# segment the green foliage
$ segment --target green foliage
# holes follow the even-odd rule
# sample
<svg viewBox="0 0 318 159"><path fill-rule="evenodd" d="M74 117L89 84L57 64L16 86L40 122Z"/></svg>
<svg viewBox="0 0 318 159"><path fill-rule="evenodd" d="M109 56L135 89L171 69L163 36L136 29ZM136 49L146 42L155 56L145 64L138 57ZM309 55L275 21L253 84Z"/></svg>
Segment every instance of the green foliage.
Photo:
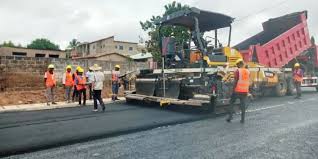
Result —
<svg viewBox="0 0 318 159"><path fill-rule="evenodd" d="M72 39L69 43L68 48L73 49L77 47L80 43L77 39Z"/></svg>
<svg viewBox="0 0 318 159"><path fill-rule="evenodd" d="M157 62L161 60L161 56L159 44L160 40L161 40L159 36L159 26L155 23L161 20L160 19L166 15L172 14L172 13L189 8L191 8L187 5L183 5L174 1L173 2L164 6L165 8L165 12L160 16L152 16L152 18L151 19L144 22L140 22L141 26L143 30L148 32L148 35L150 39L146 41L146 47L148 51L152 53L154 58ZM161 30L161 34L166 37L170 37L172 36L176 39L177 43L182 44L183 42L188 40L190 36L190 34L187 28L179 26L164 26Z"/></svg>
<svg viewBox="0 0 318 159"><path fill-rule="evenodd" d="M49 40L44 38L40 38L42 39L37 39L32 41L31 44L27 45L27 48L34 49L50 50L60 50L59 45L55 44Z"/></svg>
<svg viewBox="0 0 318 159"><path fill-rule="evenodd" d="M16 47L16 45L11 41L7 41L9 42L4 41L3 44L0 45L3 47Z"/></svg>

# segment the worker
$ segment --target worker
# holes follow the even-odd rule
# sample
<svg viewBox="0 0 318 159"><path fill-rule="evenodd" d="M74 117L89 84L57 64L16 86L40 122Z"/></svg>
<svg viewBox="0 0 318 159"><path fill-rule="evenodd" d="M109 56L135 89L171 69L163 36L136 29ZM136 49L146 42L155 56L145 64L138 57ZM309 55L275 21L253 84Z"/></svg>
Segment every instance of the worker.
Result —
<svg viewBox="0 0 318 159"><path fill-rule="evenodd" d="M82 98L83 96L83 106L87 105L86 104L86 78L84 74L83 76L84 70L83 68L79 68L76 78L75 82L77 91L78 91L79 101L79 105L81 105L82 103Z"/></svg>
<svg viewBox="0 0 318 159"><path fill-rule="evenodd" d="M297 94L295 98L296 99L300 99L301 97L301 84L303 80L303 75L304 75L303 71L300 67L300 64L298 63L297 62L294 66L293 76L294 82L296 89Z"/></svg>
<svg viewBox="0 0 318 159"><path fill-rule="evenodd" d="M120 78L119 80L120 72L120 67L119 65L115 65L115 70L113 70L111 74L112 74L112 99L113 101L118 100L119 100L118 97L119 86Z"/></svg>
<svg viewBox="0 0 318 159"><path fill-rule="evenodd" d="M47 105L50 106L50 102L52 102L53 106L54 105L58 103L55 103L54 99L56 84L56 80L54 72L54 66L55 65L51 64L49 66L48 64L48 69L45 73L44 77L44 81L46 88Z"/></svg>
<svg viewBox="0 0 318 159"><path fill-rule="evenodd" d="M72 97L72 101L75 102L76 101L75 98L78 99L78 91L75 83L77 76L79 68L80 70L81 68L82 67L78 66L77 65L76 70L73 74L72 76L74 85L73 93Z"/></svg>
<svg viewBox="0 0 318 159"><path fill-rule="evenodd" d="M105 105L101 96L102 90L104 86L103 84L105 80L105 77L103 72L101 72L101 70L102 68L96 64L95 64L91 67L90 68L93 72L94 70L93 75L92 85L93 91L94 103L94 107L93 111L96 112L98 111L98 103L96 102L100 102L99 103L102 108L103 112L105 111Z"/></svg>
<svg viewBox="0 0 318 159"><path fill-rule="evenodd" d="M89 93L89 99L92 100L93 99L92 96L93 98L92 93L93 93L92 90L92 83L94 75L93 71L89 68L89 71L87 71L86 76L88 85Z"/></svg>
<svg viewBox="0 0 318 159"><path fill-rule="evenodd" d="M236 64L238 68L235 72L235 76L234 74L235 79L234 84L233 91L230 102L230 106L229 113L228 111L229 117L227 118L227 122L231 122L231 121L233 118L234 108L234 104L237 98L241 99L240 100L241 118L240 122L243 123L245 122L246 100L249 92L249 77L250 73L249 70L244 67L244 63L242 59L238 59L240 60L237 60Z"/></svg>
<svg viewBox="0 0 318 159"><path fill-rule="evenodd" d="M66 67L66 71L63 75L63 79L62 81L65 91L65 101L68 103L72 102L71 101L71 95L72 89L74 85L74 82L72 76L71 69L72 71L72 67L73 66L69 65Z"/></svg>

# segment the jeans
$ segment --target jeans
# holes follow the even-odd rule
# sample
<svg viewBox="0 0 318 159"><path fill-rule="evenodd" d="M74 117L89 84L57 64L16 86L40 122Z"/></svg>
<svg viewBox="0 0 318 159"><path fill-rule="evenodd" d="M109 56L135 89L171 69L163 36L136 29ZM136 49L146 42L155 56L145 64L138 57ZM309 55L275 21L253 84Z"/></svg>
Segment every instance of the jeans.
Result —
<svg viewBox="0 0 318 159"><path fill-rule="evenodd" d="M54 102L55 91L55 87L47 87L46 90L47 103L52 102Z"/></svg>
<svg viewBox="0 0 318 159"><path fill-rule="evenodd" d="M72 97L72 101L75 101L75 96L77 100L78 97L78 93L79 94L77 89L75 85L74 88Z"/></svg>
<svg viewBox="0 0 318 159"><path fill-rule="evenodd" d="M119 94L118 93L119 87L119 83L118 82L114 82L112 85L112 93L115 95Z"/></svg>
<svg viewBox="0 0 318 159"><path fill-rule="evenodd" d="M296 97L301 97L302 94L301 89L301 82L299 82L295 81L294 84L296 89L297 95Z"/></svg>
<svg viewBox="0 0 318 159"><path fill-rule="evenodd" d="M89 86L89 98L90 100L93 99L93 95L92 84L87 85Z"/></svg>
<svg viewBox="0 0 318 159"><path fill-rule="evenodd" d="M71 96L72 86L65 86L65 99L66 101L70 101L71 100Z"/></svg>
<svg viewBox="0 0 318 159"><path fill-rule="evenodd" d="M237 98L241 99L240 100L240 104L241 116L241 121L243 121L244 123L245 118L246 106L247 94L241 94L233 93L231 97L230 103L230 107L228 112L229 116L228 120L229 119L230 121L233 117L233 113L235 113L234 106L234 104Z"/></svg>
<svg viewBox="0 0 318 159"><path fill-rule="evenodd" d="M79 100L79 105L81 105L82 99L82 95L83 97L83 105L86 105L86 89L81 89L83 90L78 90Z"/></svg>
<svg viewBox="0 0 318 159"><path fill-rule="evenodd" d="M101 90L94 90L93 96L94 98L94 109L97 109L98 105L97 101L99 101L100 104L103 109L105 108L105 106L102 98L101 97Z"/></svg>

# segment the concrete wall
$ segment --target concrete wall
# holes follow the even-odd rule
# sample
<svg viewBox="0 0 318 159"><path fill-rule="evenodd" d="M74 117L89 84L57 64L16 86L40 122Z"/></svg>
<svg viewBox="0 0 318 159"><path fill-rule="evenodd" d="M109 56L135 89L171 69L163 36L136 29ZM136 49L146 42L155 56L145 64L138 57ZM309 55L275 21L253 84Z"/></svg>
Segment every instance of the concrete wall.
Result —
<svg viewBox="0 0 318 159"><path fill-rule="evenodd" d="M90 66L95 65L93 64L98 64L102 67L107 79L110 78L110 72L114 67L118 63L121 67L121 74L131 71L136 71L142 69L149 68L148 63L128 62L108 62L96 60L86 60L82 59L80 60L62 59L42 58L20 57L4 56L0 56L0 74L2 78L0 81L3 81L4 77L6 80L6 87L10 86L10 90L17 90L13 88L19 88L18 90L28 90L34 88L39 88L43 87L43 77L48 65L50 64L54 64L56 68L55 71L58 82L61 83L63 74L67 65L72 65L74 71L77 66L80 66L84 68L86 72Z"/></svg>
<svg viewBox="0 0 318 159"><path fill-rule="evenodd" d="M19 53L26 53L26 57L35 57L37 53L38 54L41 54L45 56L45 57L49 57L49 55L56 55L60 56L57 58L66 58L66 52L64 51L45 50L30 49L24 48L18 48L4 47L0 47L0 56L13 56L13 54L14 52Z"/></svg>

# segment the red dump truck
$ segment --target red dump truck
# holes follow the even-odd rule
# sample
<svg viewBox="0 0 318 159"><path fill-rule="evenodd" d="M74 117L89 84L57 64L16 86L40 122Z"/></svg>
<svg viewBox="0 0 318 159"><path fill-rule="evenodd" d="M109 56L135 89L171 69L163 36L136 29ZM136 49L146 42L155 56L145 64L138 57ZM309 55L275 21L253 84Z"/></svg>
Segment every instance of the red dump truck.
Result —
<svg viewBox="0 0 318 159"><path fill-rule="evenodd" d="M271 19L263 23L263 31L249 38L238 44L234 47L240 51L243 57L246 62L255 62L270 68L292 68L294 64L298 62L305 71L305 76L301 87L315 87L318 92L317 76L318 70L318 52L317 45L315 45L314 38L311 38L309 32L307 25L307 20L308 16L307 11L302 11Z"/></svg>

